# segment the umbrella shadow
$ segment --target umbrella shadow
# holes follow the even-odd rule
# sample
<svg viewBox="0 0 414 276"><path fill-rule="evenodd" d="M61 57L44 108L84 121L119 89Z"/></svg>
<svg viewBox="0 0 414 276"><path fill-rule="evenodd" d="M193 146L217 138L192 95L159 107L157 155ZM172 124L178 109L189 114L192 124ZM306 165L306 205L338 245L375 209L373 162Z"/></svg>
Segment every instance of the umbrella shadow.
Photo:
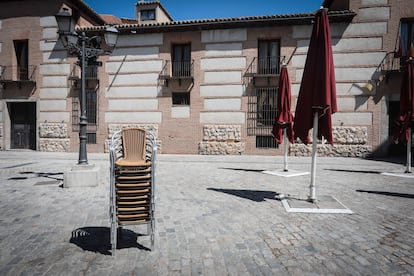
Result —
<svg viewBox="0 0 414 276"><path fill-rule="evenodd" d="M8 180L22 180L34 178L39 178L44 177L42 178L47 178L58 181L63 181L63 172L52 173L50 172L39 172L27 171L26 171L18 173L22 176L17 176L8 178Z"/></svg>
<svg viewBox="0 0 414 276"><path fill-rule="evenodd" d="M96 227L93 226L89 227L84 227L76 229L72 231L70 240L69 242L76 245L85 251L90 251L95 253L99 253L105 255L111 255L110 231L110 227ZM121 228L118 233L119 233L117 245L117 249L132 248L137 248L141 250L150 251L150 249L142 245L137 242L137 238L143 234L138 234L130 230Z"/></svg>
<svg viewBox="0 0 414 276"><path fill-rule="evenodd" d="M281 200L277 197L281 194L273 191L249 190L239 189L226 189L212 188L208 188L206 189L210 191L221 192L227 194L228 194L246 199L257 202L262 202L266 200L266 199L277 200Z"/></svg>
<svg viewBox="0 0 414 276"><path fill-rule="evenodd" d="M323 169L326 170L333 171L344 172L359 173L376 174L380 174L382 173L378 171L364 170L358 170L342 169Z"/></svg>
<svg viewBox="0 0 414 276"><path fill-rule="evenodd" d="M357 192L366 193L382 195L389 196L399 197L406 198L414 198L414 194L399 193L393 192L379 191L363 190L359 190L358 188Z"/></svg>
<svg viewBox="0 0 414 276"><path fill-rule="evenodd" d="M260 172L260 173L264 171L263 169L252 169L236 168L218 168L220 169L233 170L238 171L253 172Z"/></svg>

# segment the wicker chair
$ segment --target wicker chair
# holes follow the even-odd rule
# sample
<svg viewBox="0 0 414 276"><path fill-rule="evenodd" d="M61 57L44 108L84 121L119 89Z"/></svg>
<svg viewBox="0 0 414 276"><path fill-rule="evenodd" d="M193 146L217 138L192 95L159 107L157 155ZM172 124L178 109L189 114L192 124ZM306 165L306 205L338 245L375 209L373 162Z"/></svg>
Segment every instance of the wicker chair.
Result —
<svg viewBox="0 0 414 276"><path fill-rule="evenodd" d="M155 164L157 149L157 143L154 135L146 130L138 128L127 128L115 133L112 137L110 147L110 198L111 244L112 254L114 255L117 248L118 236L118 232L124 226L143 224L147 224L147 233L151 239L151 248L154 248L154 230L155 226L154 213L155 206L154 199L155 177Z"/></svg>

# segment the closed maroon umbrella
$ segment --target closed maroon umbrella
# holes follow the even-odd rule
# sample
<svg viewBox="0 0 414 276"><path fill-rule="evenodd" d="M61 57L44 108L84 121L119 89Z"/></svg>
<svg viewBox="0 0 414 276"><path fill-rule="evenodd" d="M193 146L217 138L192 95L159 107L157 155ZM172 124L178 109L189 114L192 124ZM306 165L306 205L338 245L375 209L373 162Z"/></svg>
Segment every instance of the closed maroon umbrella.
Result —
<svg viewBox="0 0 414 276"><path fill-rule="evenodd" d="M295 113L294 126L294 135L307 145L310 141L309 131L313 126L314 113L318 113L318 123L317 136L320 140L322 136L331 144L333 144L331 117L337 110L336 97L336 85L332 49L330 29L326 9L320 9L316 15L304 70Z"/></svg>
<svg viewBox="0 0 414 276"><path fill-rule="evenodd" d="M272 133L277 143L280 144L283 142L283 131L286 130L286 138L292 143L294 143L293 128L293 116L291 110L291 87L287 69L284 65L281 70L278 89L277 108L277 112L275 120L273 127Z"/></svg>
<svg viewBox="0 0 414 276"><path fill-rule="evenodd" d="M303 143L308 144L310 141L309 130L313 127L313 137L312 166L310 192L309 201L315 201L315 175L316 149L317 138L322 139L323 136L331 145L333 143L331 115L337 112L336 95L336 86L332 48L330 28L326 10L321 8L316 14L303 74L301 86L299 92L295 115L293 128L295 137L298 137Z"/></svg>
<svg viewBox="0 0 414 276"><path fill-rule="evenodd" d="M414 126L414 61L411 57L407 62L407 66L406 71L403 77L400 90L400 108L398 121L398 125L396 133L394 137L396 141L400 141L407 144L407 168L406 172L411 172L411 132Z"/></svg>
<svg viewBox="0 0 414 276"><path fill-rule="evenodd" d="M285 65L281 69L278 89L277 108L277 112L275 121L273 127L272 133L277 143L280 144L283 142L283 136L285 136L284 147L284 171L288 171L287 160L287 149L288 145L286 139L290 140L290 143L294 143L293 126L293 116L291 110L291 87L289 78L288 71Z"/></svg>

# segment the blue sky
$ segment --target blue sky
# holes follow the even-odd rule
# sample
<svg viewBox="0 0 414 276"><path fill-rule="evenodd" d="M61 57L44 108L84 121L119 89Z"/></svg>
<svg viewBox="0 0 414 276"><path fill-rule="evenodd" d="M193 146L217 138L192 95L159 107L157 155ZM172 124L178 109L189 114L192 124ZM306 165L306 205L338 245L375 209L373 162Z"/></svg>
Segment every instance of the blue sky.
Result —
<svg viewBox="0 0 414 276"><path fill-rule="evenodd" d="M312 12L320 8L324 0L160 0L163 5L175 20L218 18L263 15L300 13L307 12ZM134 9L135 11L135 3L141 0L83 0L98 13L103 14L112 14L121 18L135 18Z"/></svg>

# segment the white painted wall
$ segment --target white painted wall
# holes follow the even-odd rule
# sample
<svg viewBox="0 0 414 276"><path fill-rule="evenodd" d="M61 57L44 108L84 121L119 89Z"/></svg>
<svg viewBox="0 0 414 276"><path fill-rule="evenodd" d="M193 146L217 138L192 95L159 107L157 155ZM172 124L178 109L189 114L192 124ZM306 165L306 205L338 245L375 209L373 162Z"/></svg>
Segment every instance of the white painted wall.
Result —
<svg viewBox="0 0 414 276"><path fill-rule="evenodd" d="M231 110L240 111L241 107L241 99L239 98L236 98L232 99L205 99L204 102L204 109L207 110Z"/></svg>
<svg viewBox="0 0 414 276"><path fill-rule="evenodd" d="M221 29L219 30L214 30L202 31L201 36L201 42L204 43L231 42L243 41L247 40L247 30L245 29Z"/></svg>
<svg viewBox="0 0 414 276"><path fill-rule="evenodd" d="M200 115L200 123L225 124L245 124L245 113L243 112L201 112Z"/></svg>
<svg viewBox="0 0 414 276"><path fill-rule="evenodd" d="M162 113L160 112L106 112L105 115L105 122L108 123L161 123L162 119Z"/></svg>
<svg viewBox="0 0 414 276"><path fill-rule="evenodd" d="M205 49L205 56L233 56L242 55L242 43L222 43L220 44L206 44Z"/></svg>
<svg viewBox="0 0 414 276"><path fill-rule="evenodd" d="M115 62L107 62L105 66L107 74L108 73L124 73L147 72L160 72L162 69L162 61L160 60L146 60L144 61L137 61Z"/></svg>
<svg viewBox="0 0 414 276"><path fill-rule="evenodd" d="M223 72L205 72L205 83L240 83L241 81L241 75L242 77L241 71L227 71Z"/></svg>
<svg viewBox="0 0 414 276"><path fill-rule="evenodd" d="M111 98L145 98L150 97L148 98L153 98L157 97L157 95L158 91L156 86L140 86L132 87L134 86L130 87L113 87L107 88L106 97Z"/></svg>
<svg viewBox="0 0 414 276"><path fill-rule="evenodd" d="M201 69L204 70L225 70L244 69L246 66L246 58L239 58L233 57L235 58L205 58L201 60Z"/></svg>
<svg viewBox="0 0 414 276"><path fill-rule="evenodd" d="M173 106L171 110L171 117L174 118L190 118L190 107L188 106Z"/></svg>
<svg viewBox="0 0 414 276"><path fill-rule="evenodd" d="M122 100L114 99L110 99L108 102L108 110L112 110L131 111L154 110L158 110L158 100L156 99L120 99Z"/></svg>
<svg viewBox="0 0 414 276"><path fill-rule="evenodd" d="M159 47L139 47L123 48L119 48L118 44L111 55L110 54L109 60L112 61L124 60L129 61L127 60L146 59L151 59L158 58L159 54Z"/></svg>
<svg viewBox="0 0 414 276"><path fill-rule="evenodd" d="M202 85L204 86L200 86L200 95L203 97L241 97L243 94L243 86L241 85Z"/></svg>

